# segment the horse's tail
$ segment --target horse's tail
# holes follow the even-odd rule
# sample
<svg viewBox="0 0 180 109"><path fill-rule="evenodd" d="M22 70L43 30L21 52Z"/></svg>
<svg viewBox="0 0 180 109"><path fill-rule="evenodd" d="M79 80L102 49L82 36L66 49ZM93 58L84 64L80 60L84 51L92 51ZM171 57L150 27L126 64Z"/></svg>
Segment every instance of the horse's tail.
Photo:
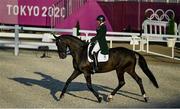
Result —
<svg viewBox="0 0 180 109"><path fill-rule="evenodd" d="M156 79L153 74L148 67L147 63L146 62L146 61L142 55L136 52L135 52L139 57L138 63L141 68L146 75L151 81L156 88L159 88L159 86L156 80Z"/></svg>

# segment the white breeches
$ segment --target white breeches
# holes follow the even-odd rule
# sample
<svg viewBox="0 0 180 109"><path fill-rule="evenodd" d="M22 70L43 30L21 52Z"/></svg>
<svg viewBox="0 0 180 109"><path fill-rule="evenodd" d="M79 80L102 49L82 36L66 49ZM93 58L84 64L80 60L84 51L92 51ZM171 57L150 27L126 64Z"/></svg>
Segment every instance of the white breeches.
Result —
<svg viewBox="0 0 180 109"><path fill-rule="evenodd" d="M94 51L95 52L97 53L100 49L99 43L97 41L91 52L92 55Z"/></svg>

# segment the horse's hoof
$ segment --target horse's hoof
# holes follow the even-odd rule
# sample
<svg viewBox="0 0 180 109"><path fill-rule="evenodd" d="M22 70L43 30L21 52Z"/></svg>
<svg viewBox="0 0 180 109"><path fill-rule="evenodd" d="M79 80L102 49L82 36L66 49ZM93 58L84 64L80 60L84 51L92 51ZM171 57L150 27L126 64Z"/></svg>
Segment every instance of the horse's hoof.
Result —
<svg viewBox="0 0 180 109"><path fill-rule="evenodd" d="M144 98L145 102L148 102L147 98Z"/></svg>
<svg viewBox="0 0 180 109"><path fill-rule="evenodd" d="M64 94L61 94L59 100L63 98L64 98Z"/></svg>
<svg viewBox="0 0 180 109"><path fill-rule="evenodd" d="M113 100L113 96L112 95L108 95L107 100L107 102L111 102Z"/></svg>
<svg viewBox="0 0 180 109"><path fill-rule="evenodd" d="M145 94L143 95L145 102L148 102L149 98L149 96L148 98Z"/></svg>
<svg viewBox="0 0 180 109"><path fill-rule="evenodd" d="M146 103L147 102L149 101L149 97L145 97L144 99Z"/></svg>
<svg viewBox="0 0 180 109"><path fill-rule="evenodd" d="M60 101L60 97L59 100L57 97L56 101Z"/></svg>
<svg viewBox="0 0 180 109"><path fill-rule="evenodd" d="M102 99L102 97L99 97L98 100L99 103L101 103Z"/></svg>

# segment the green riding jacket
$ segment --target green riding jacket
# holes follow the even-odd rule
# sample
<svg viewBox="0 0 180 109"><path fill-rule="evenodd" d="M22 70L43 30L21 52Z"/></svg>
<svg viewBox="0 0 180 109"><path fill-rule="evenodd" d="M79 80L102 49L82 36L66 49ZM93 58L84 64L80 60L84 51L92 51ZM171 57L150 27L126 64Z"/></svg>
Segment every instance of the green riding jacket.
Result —
<svg viewBox="0 0 180 109"><path fill-rule="evenodd" d="M105 24L103 24L99 26L96 31L97 31L97 32L96 36L91 39L92 42L94 42L98 41L99 43L100 49L102 54L106 55L107 53L108 55L108 47L106 39L106 35L107 29Z"/></svg>

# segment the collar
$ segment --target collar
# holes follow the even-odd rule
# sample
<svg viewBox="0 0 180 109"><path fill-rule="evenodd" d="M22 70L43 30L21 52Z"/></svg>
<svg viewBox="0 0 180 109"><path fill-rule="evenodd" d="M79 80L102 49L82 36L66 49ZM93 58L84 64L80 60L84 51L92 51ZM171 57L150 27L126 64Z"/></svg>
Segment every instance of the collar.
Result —
<svg viewBox="0 0 180 109"><path fill-rule="evenodd" d="M106 23L102 22L100 25L100 26Z"/></svg>

